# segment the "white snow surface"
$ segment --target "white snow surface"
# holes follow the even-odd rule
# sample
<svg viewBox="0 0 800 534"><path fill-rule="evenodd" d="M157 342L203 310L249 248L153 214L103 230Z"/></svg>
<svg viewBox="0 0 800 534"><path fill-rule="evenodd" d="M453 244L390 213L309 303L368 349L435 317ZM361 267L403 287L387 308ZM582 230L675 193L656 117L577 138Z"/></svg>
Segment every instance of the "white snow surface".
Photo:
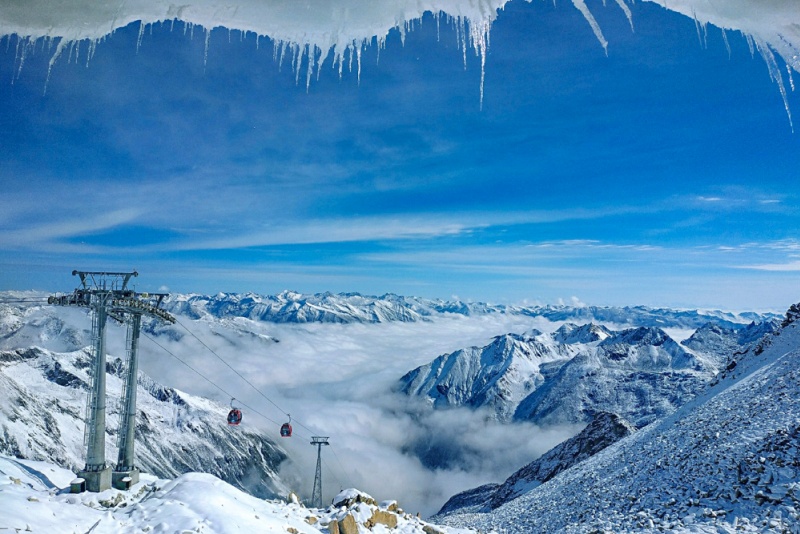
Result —
<svg viewBox="0 0 800 534"><path fill-rule="evenodd" d="M143 473L140 482L127 491L111 489L98 493L72 494L68 492L69 482L75 477L71 472L43 462L35 462L0 456L0 526L10 531L51 532L91 532L95 534L110 534L135 532L168 533L180 532L233 533L246 532L312 534L327 532L329 522L348 513L358 515L352 510L331 507L326 510L310 509L296 503L259 499L241 491L210 474L188 473L173 480L163 480ZM396 533L410 534L421 533L428 524L413 516L399 512ZM379 507L363 505L359 506L360 532L388 532L381 524L368 530L362 523ZM437 531L446 534L467 533L465 529L437 527Z"/></svg>
<svg viewBox="0 0 800 534"><path fill-rule="evenodd" d="M437 518L445 523L499 533L526 532L620 532L662 531L679 532L800 532L800 374L800 323L795 321L739 357L736 367L725 372L712 386L672 414L635 433L488 514L470 513Z"/></svg>

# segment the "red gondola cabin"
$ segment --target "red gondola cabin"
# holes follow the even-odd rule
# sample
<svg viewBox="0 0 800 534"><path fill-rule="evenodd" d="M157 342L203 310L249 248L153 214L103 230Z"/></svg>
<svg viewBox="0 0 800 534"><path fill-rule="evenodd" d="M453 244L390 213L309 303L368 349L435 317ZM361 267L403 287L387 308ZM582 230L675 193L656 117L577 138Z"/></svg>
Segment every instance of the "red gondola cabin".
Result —
<svg viewBox="0 0 800 534"><path fill-rule="evenodd" d="M280 429L280 433L281 437L291 437L292 433L292 428L291 424L287 422L282 425Z"/></svg>
<svg viewBox="0 0 800 534"><path fill-rule="evenodd" d="M230 410L230 411L227 417L227 421L229 425L235 426L240 424L242 420L242 412L238 408L234 408Z"/></svg>

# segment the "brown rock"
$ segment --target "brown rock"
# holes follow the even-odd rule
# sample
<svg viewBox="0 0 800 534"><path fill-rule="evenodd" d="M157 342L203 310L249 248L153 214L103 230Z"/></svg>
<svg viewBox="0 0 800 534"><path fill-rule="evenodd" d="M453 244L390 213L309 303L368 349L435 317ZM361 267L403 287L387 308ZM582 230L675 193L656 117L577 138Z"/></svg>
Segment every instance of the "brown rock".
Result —
<svg viewBox="0 0 800 534"><path fill-rule="evenodd" d="M338 521L338 534L358 534L358 527L357 523L352 514L347 513L343 519Z"/></svg>
<svg viewBox="0 0 800 534"><path fill-rule="evenodd" d="M391 529L396 528L398 523L396 515L390 512L379 510L375 510L370 518L367 522L366 527L371 528L377 524L381 524L386 526Z"/></svg>

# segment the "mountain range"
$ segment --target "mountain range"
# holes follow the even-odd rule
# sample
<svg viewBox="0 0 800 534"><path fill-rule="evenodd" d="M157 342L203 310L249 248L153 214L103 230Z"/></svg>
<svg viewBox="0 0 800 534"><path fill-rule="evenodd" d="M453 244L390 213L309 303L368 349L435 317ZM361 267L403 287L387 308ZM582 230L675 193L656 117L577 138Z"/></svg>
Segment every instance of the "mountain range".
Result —
<svg viewBox="0 0 800 534"><path fill-rule="evenodd" d="M464 406L474 408L489 406L500 421L523 420L542 425L590 422L596 413L608 411L618 414L640 427L670 412L690 399L709 382L726 363L725 358L737 350L745 350L761 337L779 327L777 319L733 329L709 323L701 327L683 344L679 344L658 327L640 327L616 331L591 323L580 326L567 322L550 335L533 330L522 335L508 334L498 336L487 346L465 348L439 357L401 377L396 388L404 394L426 398L433 408Z"/></svg>
<svg viewBox="0 0 800 534"><path fill-rule="evenodd" d="M291 291L285 291L275 295L220 293L215 295L175 294L169 296L162 305L170 312L194 318L210 315L217 317L244 317L249 319L280 323L326 322L331 323L368 323L424 321L443 314L455 314L468 316L499 313L544 318L554 322L572 321L613 323L619 325L652 326L664 328L683 328L696 329L709 322L729 328L737 328L749 322L778 318L779 314L746 312L737 313L714 310L681 310L640 306L630 307L569 306L561 305L515 305L476 303L457 300L449 301L385 294L381 296L367 296L356 293L331 293L303 294Z"/></svg>

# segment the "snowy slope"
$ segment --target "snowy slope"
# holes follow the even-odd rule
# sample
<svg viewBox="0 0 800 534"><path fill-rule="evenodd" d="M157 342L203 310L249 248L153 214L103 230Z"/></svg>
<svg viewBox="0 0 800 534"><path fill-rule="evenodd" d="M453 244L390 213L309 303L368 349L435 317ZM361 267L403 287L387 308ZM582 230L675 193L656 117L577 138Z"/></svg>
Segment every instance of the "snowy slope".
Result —
<svg viewBox="0 0 800 534"><path fill-rule="evenodd" d="M488 512L506 503L555 477L559 473L588 458L626 436L636 431L636 428L615 414L603 412L596 415L594 419L578 434L558 445L532 462L517 471L501 484L491 484L463 492L452 497L437 514L450 515L455 513Z"/></svg>
<svg viewBox="0 0 800 534"><path fill-rule="evenodd" d="M717 382L671 415L637 432L490 513L453 515L440 518L445 523L501 532L619 532L661 529L678 532L800 532L800 335L800 323L794 321L740 356L734 369L725 372Z"/></svg>
<svg viewBox="0 0 800 534"><path fill-rule="evenodd" d="M43 462L33 462L0 456L0 527L18 532L27 531L38 533L61 532L91 532L95 534L126 534L132 532L171 533L175 532L246 533L314 534L332 532L334 522L338 525L350 521L361 532L387 533L391 523L398 534L427 534L434 532L445 534L467 534L465 530L431 525L398 509L395 501L379 504L358 490L349 490L339 495L359 497L351 500L334 498L341 505L323 510L306 508L297 502L265 501L247 494L211 475L196 473L187 473L173 480L164 480L143 474L141 482L125 492L112 489L99 493L70 494L63 490L73 477L72 473Z"/></svg>
<svg viewBox="0 0 800 534"><path fill-rule="evenodd" d="M211 401L162 386L140 372L137 392L136 465L144 471L160 477L173 477L189 471L201 471L214 474L255 495L265 497L289 493L276 473L286 455L275 443L258 433L243 427L229 428L224 419L228 409ZM85 350L68 353L56 353L35 347L10 351L0 351L0 452L20 458L49 461L74 471L83 468L85 457L83 442L87 381L90 354ZM107 379L106 459L110 466L117 460L116 433L119 421L121 362L109 357Z"/></svg>

